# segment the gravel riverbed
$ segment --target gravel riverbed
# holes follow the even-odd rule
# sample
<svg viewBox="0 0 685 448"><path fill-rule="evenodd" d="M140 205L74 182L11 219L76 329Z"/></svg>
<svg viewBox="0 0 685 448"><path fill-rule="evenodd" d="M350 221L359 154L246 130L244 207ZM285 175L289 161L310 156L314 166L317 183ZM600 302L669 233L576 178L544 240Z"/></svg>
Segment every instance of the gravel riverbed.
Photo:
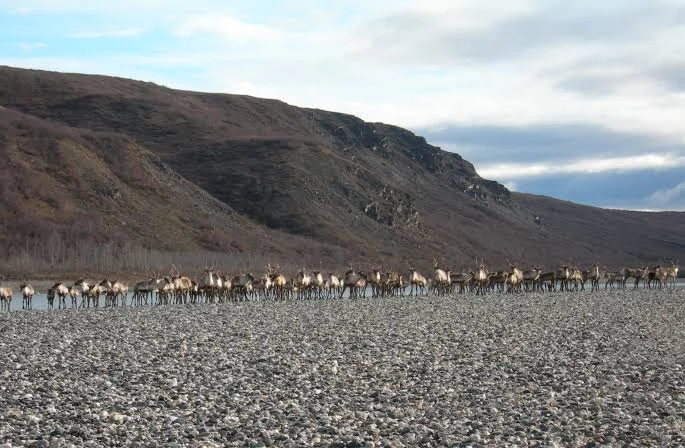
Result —
<svg viewBox="0 0 685 448"><path fill-rule="evenodd" d="M340 446L622 446L682 446L685 442L685 290L658 291L470 296L439 298L258 303L85 310L13 312L0 314L0 446Z"/></svg>

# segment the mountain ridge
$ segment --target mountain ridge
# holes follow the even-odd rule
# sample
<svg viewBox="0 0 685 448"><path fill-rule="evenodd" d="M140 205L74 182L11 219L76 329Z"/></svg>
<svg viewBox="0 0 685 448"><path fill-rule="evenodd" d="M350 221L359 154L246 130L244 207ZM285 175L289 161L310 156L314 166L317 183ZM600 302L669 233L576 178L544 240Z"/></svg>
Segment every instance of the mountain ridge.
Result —
<svg viewBox="0 0 685 448"><path fill-rule="evenodd" d="M276 249L285 257L296 247L328 248L329 253L309 254L310 260L319 259L332 264L367 262L403 263L412 257L427 267L434 257L455 267L472 263L475 257L549 263L568 258L586 261L601 258L606 263L632 262L657 257L676 257L685 242L685 212L660 217L631 212L609 211L537 196L511 192L499 183L480 178L472 164L455 153L444 151L409 131L393 125L366 122L352 115L293 106L278 100L269 100L240 95L218 94L175 90L149 83L96 75L69 74L0 67L0 106L42 121L45 127L76 129L93 136L92 151L105 144L102 135L117 135L139 148L183 181L183 202L203 194L230 210L215 220L223 225L230 215L241 223L245 235L273 234L285 244L265 244L256 237L247 237L240 250L261 252ZM236 250L229 242L210 244L198 236L203 219L186 218L187 234L195 236L176 246L150 240L144 244L171 249L211 248L228 251ZM140 240L141 228L123 228L121 239ZM62 184L69 181L55 172L51 178ZM234 246L239 233L230 231ZM107 216L107 210L97 210L96 216ZM634 235L649 235L645 243ZM619 237L606 232L609 225ZM165 233L162 222L153 224ZM116 156L105 163L116 164Z"/></svg>

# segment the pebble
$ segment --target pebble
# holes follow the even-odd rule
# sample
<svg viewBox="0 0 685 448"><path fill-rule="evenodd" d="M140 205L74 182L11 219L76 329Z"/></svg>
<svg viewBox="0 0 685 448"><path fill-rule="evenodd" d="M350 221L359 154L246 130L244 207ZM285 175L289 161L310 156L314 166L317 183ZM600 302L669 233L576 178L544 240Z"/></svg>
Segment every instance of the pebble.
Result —
<svg viewBox="0 0 685 448"><path fill-rule="evenodd" d="M682 355L685 351L685 291L626 291L573 293L403 298L372 300L298 301L85 310L75 313L37 311L0 313L0 359L8 360L4 371L0 366L0 448L16 446L398 446L478 446L511 444L520 446L619 445L630 441L634 446L683 445L681 416L685 414Z"/></svg>

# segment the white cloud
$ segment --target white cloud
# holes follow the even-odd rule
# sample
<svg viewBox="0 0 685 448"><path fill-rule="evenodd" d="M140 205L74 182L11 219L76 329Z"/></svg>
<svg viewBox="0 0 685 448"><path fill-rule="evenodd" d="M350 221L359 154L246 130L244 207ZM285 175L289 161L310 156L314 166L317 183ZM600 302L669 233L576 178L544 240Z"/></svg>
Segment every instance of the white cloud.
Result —
<svg viewBox="0 0 685 448"><path fill-rule="evenodd" d="M510 181L508 182L506 182L503 184L508 190L513 191L518 191L518 185L516 182Z"/></svg>
<svg viewBox="0 0 685 448"><path fill-rule="evenodd" d="M244 43L252 41L270 41L279 38L279 31L265 25L249 23L239 20L234 17L226 15L201 15L184 19L182 23L176 28L175 32L177 36L186 37L204 34L214 35L233 42Z"/></svg>
<svg viewBox="0 0 685 448"><path fill-rule="evenodd" d="M140 28L116 28L112 29L108 29L97 31L88 31L69 34L69 38L80 39L87 39L110 38L130 38L138 36L144 33L146 29Z"/></svg>
<svg viewBox="0 0 685 448"><path fill-rule="evenodd" d="M158 0L83 1L69 0L23 0L24 13L47 12L96 18L80 37L126 37L126 30L153 29L168 33L167 52L139 53L133 44L129 52L78 57L60 57L56 50L49 59L30 54L0 58L2 64L133 77L184 89L247 94L281 99L292 104L351 113L370 121L382 121L415 129L450 124L528 128L549 125L579 125L579 135L541 145L534 163L523 163L514 151L491 151L455 146L448 147L478 160L479 173L524 188L524 179L566 173L616 173L666 169L684 165L679 147L659 148L660 141L684 142L683 119L685 115L685 56L679 43L685 41L685 26L678 22L685 0L631 0L624 2L563 2L559 0L484 1L478 0L381 0L377 2L334 0L325 3L297 0L280 3L245 2ZM645 137L631 144L610 140L606 148L590 145L582 126ZM14 1L0 0L0 6L17 7Z"/></svg>
<svg viewBox="0 0 685 448"><path fill-rule="evenodd" d="M24 42L19 45L19 46L22 50L26 52L47 48L47 44L43 42Z"/></svg>
<svg viewBox="0 0 685 448"><path fill-rule="evenodd" d="M665 206L671 204L678 201L685 204L685 181L678 184L671 188L659 190L656 191L650 195L650 200L654 202L656 205Z"/></svg>
<svg viewBox="0 0 685 448"><path fill-rule="evenodd" d="M570 162L566 160L555 160L536 163L510 163L484 164L476 169L482 177L490 179L507 180L549 176L561 174L588 173L621 173L634 171L657 170L666 170L685 166L685 156L677 154L645 154L639 155L591 159L584 159Z"/></svg>
<svg viewBox="0 0 685 448"><path fill-rule="evenodd" d="M35 13L81 13L110 14L114 12L151 11L159 11L165 8L171 8L177 10L185 5L193 4L193 3L181 0L91 0L87 1L81 0L21 0L21 6L17 6L17 0L0 0L0 7L5 8L10 12L16 14L27 15Z"/></svg>

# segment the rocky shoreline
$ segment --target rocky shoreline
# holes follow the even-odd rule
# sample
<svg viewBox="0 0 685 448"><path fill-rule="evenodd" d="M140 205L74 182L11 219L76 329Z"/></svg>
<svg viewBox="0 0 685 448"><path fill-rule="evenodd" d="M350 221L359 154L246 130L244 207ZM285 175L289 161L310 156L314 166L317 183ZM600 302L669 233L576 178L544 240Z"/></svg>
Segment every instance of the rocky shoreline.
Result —
<svg viewBox="0 0 685 448"><path fill-rule="evenodd" d="M54 312L39 311L0 314L0 446L13 446L451 446L584 446L588 445L661 446L685 445L685 290L648 291L639 290L586 294L566 293L476 297L247 303L214 305L123 308Z"/></svg>

